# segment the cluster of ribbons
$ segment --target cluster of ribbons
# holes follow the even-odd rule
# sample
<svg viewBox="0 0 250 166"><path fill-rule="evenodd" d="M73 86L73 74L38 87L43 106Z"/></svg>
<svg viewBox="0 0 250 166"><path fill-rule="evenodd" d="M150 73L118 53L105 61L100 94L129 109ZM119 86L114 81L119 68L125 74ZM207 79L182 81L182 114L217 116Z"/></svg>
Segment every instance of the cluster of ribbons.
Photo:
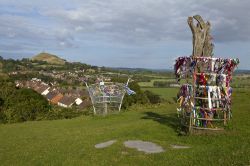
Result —
<svg viewBox="0 0 250 166"><path fill-rule="evenodd" d="M229 86L229 81L230 83L229 77L225 74L208 73L195 73L193 76L196 81L196 84L199 85L210 85L225 86Z"/></svg>
<svg viewBox="0 0 250 166"><path fill-rule="evenodd" d="M231 102L232 88L230 87L209 86L208 86L199 86L196 91L196 95L195 95L197 98L198 99L196 103L197 105L205 107L211 110L214 108L226 108L230 106ZM203 100L201 99L205 98L208 100Z"/></svg>
<svg viewBox="0 0 250 166"><path fill-rule="evenodd" d="M196 72L202 73L203 72L207 72L217 74L221 74L219 75L225 74L228 76L228 80L229 82L232 78L232 73L235 69L239 63L239 59L224 59L220 58L202 57L180 57L176 59L174 67L175 69L175 74L178 81L182 78L185 78L189 76L187 75L191 75L195 74L194 71L195 66L196 68L197 66L197 71L195 71Z"/></svg>
<svg viewBox="0 0 250 166"><path fill-rule="evenodd" d="M123 93L124 89L128 95L132 95L136 94L136 92L132 90L126 85L124 85L124 88L122 85L110 84L105 84L104 82L100 82L100 83L95 84L90 87L89 90L94 96L116 96L118 97L123 95Z"/></svg>
<svg viewBox="0 0 250 166"><path fill-rule="evenodd" d="M180 107L189 107L191 103L192 107L193 105L193 104L191 100L191 97L193 93L193 87L189 84L185 84L181 86L178 96L178 98L177 102L178 102Z"/></svg>
<svg viewBox="0 0 250 166"><path fill-rule="evenodd" d="M207 57L179 57L176 61L174 66L175 70L175 74L178 82L182 78L186 78L193 77L193 85L187 84L182 85L179 93L177 102L179 103L179 107L176 111L180 112L184 111L188 114L192 113L194 117L192 124L196 126L209 127L213 127L212 119L220 119L219 114L226 111L230 113L231 101L232 89L230 86L230 82L232 79L232 74L235 69L239 63L239 59L227 59ZM222 119L226 117L221 117Z"/></svg>
<svg viewBox="0 0 250 166"><path fill-rule="evenodd" d="M132 95L136 94L136 92L132 90L127 86L129 85L125 85L124 87L126 92L127 92L128 95Z"/></svg>
<svg viewBox="0 0 250 166"><path fill-rule="evenodd" d="M211 111L207 111L201 108L199 112L197 110L197 114L196 112L195 116L197 118L207 119L205 120L195 119L193 123L194 123L195 126L202 127L209 127L213 128L214 127L211 120L212 120L217 113L216 110Z"/></svg>
<svg viewBox="0 0 250 166"><path fill-rule="evenodd" d="M123 92L122 87L119 87L119 85L111 84L105 84L104 82L100 82L100 83L93 84L93 85L89 87L89 92L94 96L121 96Z"/></svg>
<svg viewBox="0 0 250 166"><path fill-rule="evenodd" d="M200 96L203 97L207 95L207 102L203 100L197 100L195 108L193 109L194 115L195 118L193 124L194 123L195 126L204 127L214 127L211 120L217 116L219 116L218 109L221 109L221 111L228 111L226 110L230 109L231 101L232 89L231 87L225 88L217 86L207 86L201 88L205 88L207 92L207 94L198 94L200 93L199 90L196 96ZM202 120L198 119L201 118Z"/></svg>
<svg viewBox="0 0 250 166"><path fill-rule="evenodd" d="M176 60L174 67L176 77L178 80L179 82L180 78L186 78L187 75L191 73L188 72L190 72L190 68L192 60L191 57L180 57L177 59Z"/></svg>
<svg viewBox="0 0 250 166"><path fill-rule="evenodd" d="M180 112L184 110L188 113L193 113L195 118L199 118L194 120L194 122L193 122L195 126L209 127L213 127L212 121L209 121L209 119L212 119L216 116L214 115L218 116L218 110L223 111L225 111L230 110L231 102L232 88L230 87L214 86L203 86L203 85L195 87L196 89L196 93L197 94L193 95L193 86L189 84L186 84L182 85L179 92L178 97L179 108L177 108L177 111ZM192 97L197 98L194 100L192 100ZM199 120L200 117L202 119L204 120Z"/></svg>
<svg viewBox="0 0 250 166"><path fill-rule="evenodd" d="M207 108L210 110L212 110L214 108L219 108L223 107L224 108L230 106L231 102L232 88L230 87L209 86L199 86L197 87L196 88L196 94L195 96L197 99L196 105L202 106ZM194 105L193 103L190 103L191 98L193 95L193 87L189 84L186 84L182 85L178 94L178 100L177 100L180 106L180 107L184 105L191 104L191 106L195 106ZM208 100L203 100L206 99Z"/></svg>

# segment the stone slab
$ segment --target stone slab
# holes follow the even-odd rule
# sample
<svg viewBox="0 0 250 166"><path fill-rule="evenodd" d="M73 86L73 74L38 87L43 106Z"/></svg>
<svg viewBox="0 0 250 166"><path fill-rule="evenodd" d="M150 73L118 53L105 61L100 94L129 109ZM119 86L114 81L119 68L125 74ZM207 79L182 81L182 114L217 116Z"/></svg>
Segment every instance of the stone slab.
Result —
<svg viewBox="0 0 250 166"><path fill-rule="evenodd" d="M127 140L129 141L125 141L124 144L126 147L131 148L135 148L139 151L142 151L146 153L160 153L165 151L162 147L154 143L150 142L143 141L141 140Z"/></svg>
<svg viewBox="0 0 250 166"><path fill-rule="evenodd" d="M108 147L115 143L116 142L118 141L116 140L111 140L109 141L100 143L95 145L95 148L99 149Z"/></svg>

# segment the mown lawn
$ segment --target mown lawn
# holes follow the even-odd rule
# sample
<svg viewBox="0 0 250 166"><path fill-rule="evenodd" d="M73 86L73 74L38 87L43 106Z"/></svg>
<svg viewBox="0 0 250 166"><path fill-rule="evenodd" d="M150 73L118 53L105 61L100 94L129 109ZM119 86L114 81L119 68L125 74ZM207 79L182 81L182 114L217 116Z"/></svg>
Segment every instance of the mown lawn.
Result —
<svg viewBox="0 0 250 166"><path fill-rule="evenodd" d="M233 103L233 124L230 130L217 135L200 135L180 136L177 131L178 125L175 108L175 104L171 104L165 103L159 106L136 106L127 111L120 114L103 117L98 117L84 116L69 120L63 120L32 122L0 125L0 157L1 165L151 165L250 165L250 105L249 101L250 95L250 90L242 89L234 90ZM150 141L160 145L167 151L157 154L148 154L124 147L123 141L128 140L139 140ZM95 149L93 145L116 138L118 141L113 145L104 149ZM190 145L191 149L171 149L170 144Z"/></svg>

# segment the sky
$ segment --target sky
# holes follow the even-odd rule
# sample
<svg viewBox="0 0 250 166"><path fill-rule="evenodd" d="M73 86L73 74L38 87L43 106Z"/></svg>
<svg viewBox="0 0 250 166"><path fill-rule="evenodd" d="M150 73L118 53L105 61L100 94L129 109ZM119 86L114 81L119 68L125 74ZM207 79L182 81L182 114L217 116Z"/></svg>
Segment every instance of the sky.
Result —
<svg viewBox="0 0 250 166"><path fill-rule="evenodd" d="M175 59L180 56L188 56L192 54L192 34L187 23L188 16L192 16L198 14L202 16L204 20L209 20L212 27L211 31L215 45L214 52L214 57L231 58L239 58L240 62L239 69L250 69L250 0L244 0L147 0L42 0L0 0L0 56L7 58L11 58L18 59L31 57L41 52L48 52L59 56L71 62L76 61L98 66L117 67L147 68L158 69L173 69L173 64Z"/></svg>

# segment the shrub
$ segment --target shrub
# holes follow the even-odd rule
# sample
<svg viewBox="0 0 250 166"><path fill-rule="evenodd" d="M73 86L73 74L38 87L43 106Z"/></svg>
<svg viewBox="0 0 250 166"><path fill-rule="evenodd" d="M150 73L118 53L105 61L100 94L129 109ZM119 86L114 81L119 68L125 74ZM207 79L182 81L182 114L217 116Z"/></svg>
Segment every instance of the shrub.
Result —
<svg viewBox="0 0 250 166"><path fill-rule="evenodd" d="M150 103L152 104L156 104L161 103L161 99L159 95L153 93L153 92L147 90L144 92L147 97L148 98Z"/></svg>

